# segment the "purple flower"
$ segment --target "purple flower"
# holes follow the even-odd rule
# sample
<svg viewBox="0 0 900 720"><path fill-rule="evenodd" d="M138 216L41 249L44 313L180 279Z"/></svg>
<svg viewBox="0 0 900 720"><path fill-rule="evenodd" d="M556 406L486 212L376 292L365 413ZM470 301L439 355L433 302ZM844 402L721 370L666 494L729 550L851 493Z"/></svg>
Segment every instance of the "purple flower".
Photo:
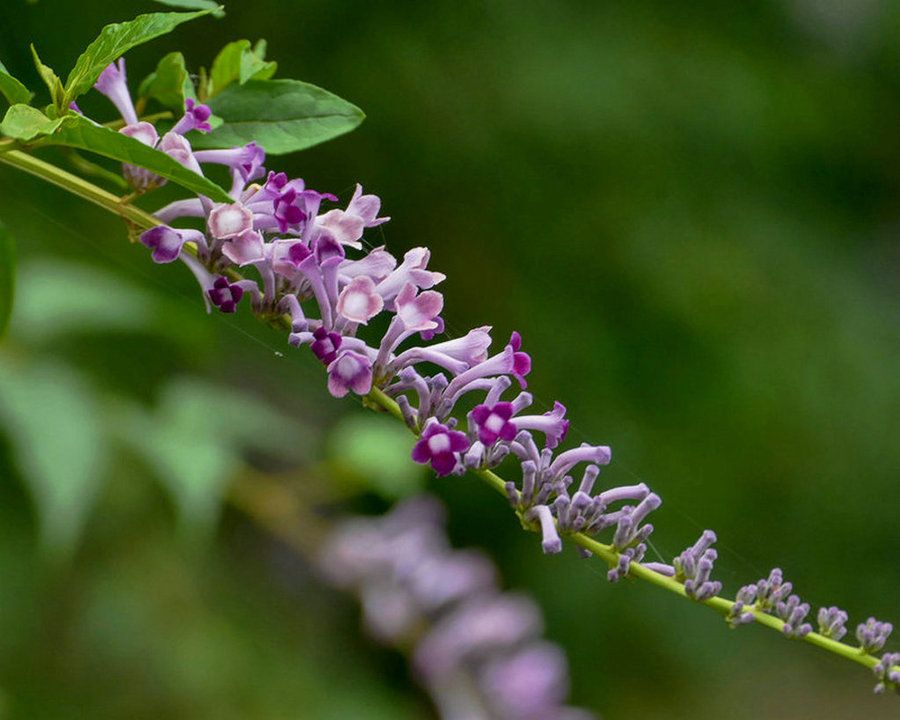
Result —
<svg viewBox="0 0 900 720"><path fill-rule="evenodd" d="M368 320L380 313L383 308L383 299L375 290L375 284L371 278L366 276L358 276L353 279L341 292L338 298L336 309L341 316L355 323L367 324Z"/></svg>
<svg viewBox="0 0 900 720"><path fill-rule="evenodd" d="M271 265L273 270L287 278L294 284L299 283L303 278L300 268L301 263L313 253L300 239L277 239L268 245L271 253Z"/></svg>
<svg viewBox="0 0 900 720"><path fill-rule="evenodd" d="M490 326L484 326L469 331L465 336L423 347L416 346L404 351L397 356L393 362L394 367L398 369L421 362L431 362L447 369L454 374L458 374L482 362L487 359L487 350L491 343Z"/></svg>
<svg viewBox="0 0 900 720"><path fill-rule="evenodd" d="M265 258L265 246L261 234L256 231L248 229L222 243L222 254L232 262L240 266L263 262Z"/></svg>
<svg viewBox="0 0 900 720"><path fill-rule="evenodd" d="M568 668L561 649L537 637L543 624L539 608L527 598L499 592L493 565L477 552L451 550L441 530L443 516L433 499L420 497L402 502L383 518L355 519L342 525L327 542L319 566L335 585L353 589L362 600L366 628L379 639L412 651L416 672L439 708L457 707L461 687L473 717L511 720L589 720L590 714L563 706L568 686Z"/></svg>
<svg viewBox="0 0 900 720"><path fill-rule="evenodd" d="M215 280L212 288L208 290L208 295L212 303L223 312L228 313L234 313L236 310L236 306L243 296L243 289L237 284L231 284L225 276L221 276Z"/></svg>
<svg viewBox="0 0 900 720"><path fill-rule="evenodd" d="M541 504L530 509L526 515L526 519L539 524L542 537L542 549L545 554L555 554L561 552L562 548L562 542L557 529L552 512L549 506Z"/></svg>
<svg viewBox="0 0 900 720"><path fill-rule="evenodd" d="M138 122L129 124L120 129L120 133L133 138L150 147L154 147L158 144L159 138L158 134L155 128L152 124L145 122Z"/></svg>
<svg viewBox="0 0 900 720"><path fill-rule="evenodd" d="M177 133L170 131L163 136L156 148L167 154L183 166L199 175L203 175L202 169L193 154L193 151L189 141Z"/></svg>
<svg viewBox="0 0 900 720"><path fill-rule="evenodd" d="M553 410L541 415L537 415L514 417L511 421L517 430L536 430L545 434L547 448L554 448L565 439L570 422L564 418L566 407L558 402L554 402Z"/></svg>
<svg viewBox="0 0 900 720"><path fill-rule="evenodd" d="M122 163L123 175L136 190L143 192L164 185L167 180L143 168L126 163ZM158 134L154 126L146 122L137 122L121 128L119 132L140 142L152 148L156 147L159 141Z"/></svg>
<svg viewBox="0 0 900 720"><path fill-rule="evenodd" d="M423 247L416 247L405 253L403 263L377 285L377 290L384 299L387 308L393 310L393 300L404 288L408 283L418 288L428 289L445 279L445 275L425 269L430 258L430 250Z"/></svg>
<svg viewBox="0 0 900 720"><path fill-rule="evenodd" d="M482 681L483 688L492 705L506 717L519 718L544 718L557 717L558 708L565 700L568 690L568 671L564 655L556 645L543 641L531 644L509 656L494 659L485 668Z"/></svg>
<svg viewBox="0 0 900 720"><path fill-rule="evenodd" d="M391 274L396 267L397 261L390 253L386 252L383 246L374 249L364 257L357 260L347 259L341 264L339 272L342 278L348 280L363 275L370 277L374 282L379 283Z"/></svg>
<svg viewBox="0 0 900 720"><path fill-rule="evenodd" d="M407 284L396 297L395 302L396 315L402 322L407 331L416 331L432 329L438 324L433 320L441 311L443 307L443 296L435 291L427 291L417 294L416 288L412 284Z"/></svg>
<svg viewBox="0 0 900 720"><path fill-rule="evenodd" d="M414 447L411 456L412 460L421 464L430 463L438 476L446 476L452 473L457 463L457 454L467 451L470 444L468 439L463 432L453 430L437 421L431 421L425 427L419 440Z"/></svg>
<svg viewBox="0 0 900 720"><path fill-rule="evenodd" d="M312 351L317 358L327 366L333 362L337 356L337 352L341 346L342 338L340 334L335 332L329 332L325 327L319 327L313 333L313 341L310 346Z"/></svg>
<svg viewBox="0 0 900 720"><path fill-rule="evenodd" d="M211 115L211 111L208 106L201 104L196 104L194 100L190 97L185 99L185 112L183 116L172 129L172 133L183 134L192 130L198 130L204 132L209 132L212 128L208 120Z"/></svg>
<svg viewBox="0 0 900 720"><path fill-rule="evenodd" d="M102 72L93 87L109 98L116 107L128 125L137 124L138 118L127 85L127 80L124 58L120 58L117 63L110 63Z"/></svg>
<svg viewBox="0 0 900 720"><path fill-rule="evenodd" d="M249 231L253 230L253 213L239 202L218 204L210 211L207 222L209 233L214 239L230 239Z"/></svg>
<svg viewBox="0 0 900 720"><path fill-rule="evenodd" d="M275 199L273 205L273 214L278 226L279 232L284 233L288 232L289 227L297 225L306 220L307 216L306 212L296 203L299 194L297 190L290 188Z"/></svg>
<svg viewBox="0 0 900 720"><path fill-rule="evenodd" d="M490 406L482 404L475 407L472 411L471 415L478 428L478 440L487 446L492 445L499 439L509 442L513 440L517 433L517 428L510 420L513 413L513 405L509 402L502 401Z"/></svg>
<svg viewBox="0 0 900 720"><path fill-rule="evenodd" d="M522 344L522 340L520 334L516 331L512 332L508 345L511 346L514 352L514 359L512 373L519 382L522 388L527 388L527 383L523 377L530 373L531 367L531 357L526 353L520 351Z"/></svg>
<svg viewBox="0 0 900 720"><path fill-rule="evenodd" d="M351 390L360 395L364 395L371 390L372 382L372 368L371 361L364 355L348 350L341 353L328 367L328 390L335 397L343 397Z"/></svg>
<svg viewBox="0 0 900 720"><path fill-rule="evenodd" d="M152 249L151 257L155 263L169 263L178 258L184 243L188 241L205 242L203 235L199 231L188 229L182 229L176 230L165 225L160 225L143 232L139 239L142 244Z"/></svg>
<svg viewBox="0 0 900 720"><path fill-rule="evenodd" d="M199 150L194 153L198 161L202 163L212 163L224 165L239 173L244 182L248 182L258 178L264 173L263 163L265 162L265 150L253 141L244 146L234 146L228 149L221 149Z"/></svg>
<svg viewBox="0 0 900 720"><path fill-rule="evenodd" d="M536 604L526 596L507 595L472 599L469 603L443 618L431 632L422 639L416 651L414 661L416 668L426 679L438 679L457 668L467 660L512 646L534 636L542 630L542 617Z"/></svg>
<svg viewBox="0 0 900 720"><path fill-rule="evenodd" d="M327 229L342 244L359 249L363 246L358 242L362 236L364 228L378 225L389 220L388 216L380 219L376 217L381 205L380 199L374 195L362 195L362 186L357 184L354 195L345 211L338 209L331 210L316 218L316 226Z"/></svg>

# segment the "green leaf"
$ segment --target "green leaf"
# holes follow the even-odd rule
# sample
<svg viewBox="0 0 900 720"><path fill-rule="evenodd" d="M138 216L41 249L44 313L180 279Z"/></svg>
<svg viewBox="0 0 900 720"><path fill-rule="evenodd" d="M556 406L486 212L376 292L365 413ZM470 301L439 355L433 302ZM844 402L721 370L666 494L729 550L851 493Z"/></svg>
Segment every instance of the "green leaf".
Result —
<svg viewBox="0 0 900 720"><path fill-rule="evenodd" d="M72 147L93 152L112 159L139 166L170 180L196 193L204 195L217 202L232 202L230 196L221 188L208 179L191 171L166 154L150 147L131 137L94 123L81 115L71 114L64 118L58 128L38 141L36 145L58 145Z"/></svg>
<svg viewBox="0 0 900 720"><path fill-rule="evenodd" d="M234 81L239 79L241 56L250 46L249 40L239 40L230 43L223 47L215 58L211 67L208 85L207 101Z"/></svg>
<svg viewBox="0 0 900 720"><path fill-rule="evenodd" d="M30 102L33 95L23 84L9 73L1 61L0 63L0 91L11 105Z"/></svg>
<svg viewBox="0 0 900 720"><path fill-rule="evenodd" d="M284 154L307 148L350 131L360 124L365 116L359 108L323 89L300 81L283 79L279 80L249 80L243 85L232 83L207 103L213 112L224 119L224 124L206 135L191 139L195 147L229 147L255 141L269 154Z"/></svg>
<svg viewBox="0 0 900 720"><path fill-rule="evenodd" d="M210 9L213 17L220 18L225 16L224 8L216 2L212 0L154 0L158 3L172 7L177 7L187 9Z"/></svg>
<svg viewBox="0 0 900 720"><path fill-rule="evenodd" d="M243 84L252 79L266 80L273 76L277 68L277 63L265 61L266 41L260 40L251 50L251 44L249 40L239 40L230 43L221 50L213 62L208 85L207 100L215 96L235 81Z"/></svg>
<svg viewBox="0 0 900 720"><path fill-rule="evenodd" d="M32 359L27 363L0 362L0 415L10 441L14 458L34 502L40 526L41 540L45 550L58 560L72 553L95 499L106 460L107 447L102 434L93 390L68 366L36 362Z"/></svg>
<svg viewBox="0 0 900 720"><path fill-rule="evenodd" d="M277 62L273 61L265 61L266 41L261 39L257 43L252 50L248 50L241 54L239 83L243 84L252 79L267 80L271 78L275 73L277 69Z"/></svg>
<svg viewBox="0 0 900 720"><path fill-rule="evenodd" d="M154 319L162 310L156 296L118 276L91 265L64 261L45 256L22 263L15 326L16 339L30 344L68 338L71 333L130 332L144 332L153 327Z"/></svg>
<svg viewBox="0 0 900 720"><path fill-rule="evenodd" d="M4 226L0 225L0 340L2 340L8 327L14 303L15 275L16 264L15 245L12 236Z"/></svg>
<svg viewBox="0 0 900 720"><path fill-rule="evenodd" d="M159 62L155 71L148 76L140 85L139 94L140 98L154 99L164 106L179 114L184 111L184 102L187 97L194 97L194 89L186 69L183 55L179 52L172 52L163 57Z"/></svg>
<svg viewBox="0 0 900 720"><path fill-rule="evenodd" d="M183 298L173 298L153 292L127 279L120 273L114 273L83 262L67 261L45 255L38 255L18 264L15 311L10 332L19 344L33 349L42 345L67 346L73 337L86 335L96 337L104 334L123 335L147 335L176 347L181 354L194 355L209 343L210 325L191 303L184 303Z"/></svg>
<svg viewBox="0 0 900 720"><path fill-rule="evenodd" d="M52 120L39 110L30 106L22 104L16 104L9 108L0 126L0 133L8 137L27 142L41 135L54 132L62 124L62 119Z"/></svg>
<svg viewBox="0 0 900 720"><path fill-rule="evenodd" d="M425 477L420 466L410 462L410 455L415 439L404 425L383 422L383 418L369 415L350 415L343 419L330 434L327 445L329 461L333 476L338 480L377 494L387 499L393 500L411 495L422 490Z"/></svg>
<svg viewBox="0 0 900 720"><path fill-rule="evenodd" d="M128 22L111 24L104 27L99 35L88 47L78 59L66 82L63 106L67 107L70 102L91 88L103 70L112 62L116 60L131 48L167 33L182 23L212 13L212 7L195 12L185 13L154 13L141 15Z"/></svg>
<svg viewBox="0 0 900 720"><path fill-rule="evenodd" d="M158 405L151 414L140 408L130 408L114 426L124 441L152 467L173 499L182 521L189 530L208 537L218 519L225 491L234 474L242 469L242 453L249 448L271 453L280 459L298 461L313 453L315 446L315 432L251 396L191 378L174 379L163 388Z"/></svg>
<svg viewBox="0 0 900 720"><path fill-rule="evenodd" d="M63 102L65 93L60 79L50 67L43 64L38 55L36 49L32 43L31 49L36 68L40 76L48 88L52 102L58 108L68 107L68 103Z"/></svg>

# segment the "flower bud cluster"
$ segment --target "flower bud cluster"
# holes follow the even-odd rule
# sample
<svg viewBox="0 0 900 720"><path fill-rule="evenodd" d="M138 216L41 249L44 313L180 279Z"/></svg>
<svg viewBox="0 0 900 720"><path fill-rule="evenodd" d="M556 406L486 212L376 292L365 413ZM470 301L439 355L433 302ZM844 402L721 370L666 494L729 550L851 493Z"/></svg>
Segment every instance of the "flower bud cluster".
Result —
<svg viewBox="0 0 900 720"><path fill-rule="evenodd" d="M432 497L421 496L403 502L382 518L354 519L338 527L326 542L318 564L328 579L337 586L354 591L362 601L365 628L379 641L398 648L410 648L415 673L442 710L452 701L456 709L445 716L530 720L534 718L588 720L591 714L565 706L569 682L565 656L557 646L540 638L544 623L537 605L526 596L500 592L495 566L480 552L451 549L444 535L442 505ZM460 716L458 702L463 704L467 712Z"/></svg>
<svg viewBox="0 0 900 720"><path fill-rule="evenodd" d="M873 654L881 650L884 646L893 629L892 623L879 621L871 616L865 623L861 623L857 626L856 633L856 637L860 644L860 650L868 654Z"/></svg>
<svg viewBox="0 0 900 720"><path fill-rule="evenodd" d="M721 582L710 580L714 563L717 558L717 551L711 547L717 540L716 534L711 530L705 530L695 544L681 553L673 562L675 578L684 583L685 591L688 597L701 602L719 594L722 588Z"/></svg>
<svg viewBox="0 0 900 720"><path fill-rule="evenodd" d="M878 681L874 689L875 694L882 694L886 689L890 689L896 692L900 692L900 653L886 653L874 667L873 671Z"/></svg>
<svg viewBox="0 0 900 720"><path fill-rule="evenodd" d="M836 606L820 608L817 616L818 632L822 635L838 642L846 633L847 629L845 625L848 619L848 614Z"/></svg>

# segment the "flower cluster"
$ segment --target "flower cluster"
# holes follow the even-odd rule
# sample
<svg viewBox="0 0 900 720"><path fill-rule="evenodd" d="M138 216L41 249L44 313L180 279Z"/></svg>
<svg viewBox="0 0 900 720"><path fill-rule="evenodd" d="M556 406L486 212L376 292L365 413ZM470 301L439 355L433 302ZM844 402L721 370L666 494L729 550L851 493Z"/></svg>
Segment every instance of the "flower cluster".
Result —
<svg viewBox="0 0 900 720"><path fill-rule="evenodd" d="M557 646L540 638L542 619L537 605L525 596L499 591L495 567L479 552L451 549L444 534L442 507L436 499L422 496L401 503L384 517L351 520L336 529L326 542L319 564L326 577L337 586L356 591L362 602L365 628L378 640L396 647L412 647L413 668L422 684L428 689L444 718L494 718L505 720L588 720L589 713L564 706L568 688L568 672L564 654Z"/></svg>
<svg viewBox="0 0 900 720"><path fill-rule="evenodd" d="M560 553L564 536L576 534L592 536L609 530L609 580L614 582L629 576L633 562L680 583L686 595L698 602L709 602L721 592L722 584L710 578L718 555L712 547L717 537L710 529L669 563L644 561L653 525L646 521L662 500L644 484L593 490L601 468L611 461L609 446L585 444L561 451L569 425L561 402L545 413L527 414L534 398L526 390L531 361L516 331L498 352L491 354L491 327L478 327L457 338L430 342L444 331L442 294L434 289L446 276L428 268L431 252L425 247L412 248L400 261L382 247L363 247L364 230L383 224L380 199L357 188L345 208L325 206L338 198L306 187L303 180L264 170L265 152L254 143L222 150L193 150L184 132L209 130L210 109L188 99L183 117L160 139L155 127L137 119L126 85L124 61L108 66L95 86L118 107L126 122L122 131L166 153L199 175L207 162L226 166L231 174L230 203L216 203L204 196L173 202L154 213L160 224L139 237L157 264L182 260L199 280L208 309L231 313L247 295L253 312L265 319L289 318L289 345L309 348L326 369L328 389L333 396L378 394L394 400L404 421L418 437L411 459L431 466L438 476L461 475L470 470L487 472L509 459L517 461L521 479L505 484L509 500L525 526L540 533L544 553ZM780 618L784 635L801 639L813 630L806 618L810 611L775 568L768 577L741 589L725 615L732 627L751 622L759 611ZM862 652L871 654L883 648L891 626L871 620L856 630ZM832 607L819 612L820 634L837 640L844 635L847 613ZM144 169L124 166L124 174L140 193L164 182ZM256 279L244 279L234 272L235 267L250 269ZM467 417L464 429L455 414ZM885 682L893 682L889 666Z"/></svg>
<svg viewBox="0 0 900 720"><path fill-rule="evenodd" d="M209 130L209 108L188 100L183 117L161 138L149 123L138 121L127 89L124 61L107 67L95 86L112 100L127 123L121 131L156 147L200 175L208 162L227 166L232 178L231 203L215 203L204 196L173 202L154 213L163 224L144 232L140 238L157 264L183 260L198 279L208 306L230 314L247 295L254 312L265 317L290 316L289 343L296 347L307 345L327 369L329 392L338 398L352 392L363 396L376 387L397 402L409 427L420 436L411 459L431 466L439 476L464 474L467 470L495 468L510 454L519 460L522 470L522 486L509 485L510 499L527 525L541 532L544 552L560 552L562 535L578 532L595 534L612 527L614 547L623 553L620 565L610 573L611 580L626 576L629 562L642 560L652 525L643 521L662 501L643 484L591 493L600 466L610 463L610 448L589 444L555 453L567 432L566 408L558 401L547 413L527 414L533 398L525 389L532 362L517 332L493 355L491 327L476 327L461 337L420 346L406 343L415 337L427 342L443 331L443 295L434 289L446 276L427 268L431 252L425 247L412 248L400 262L381 246L363 253L362 232L389 220L379 216L381 201L358 186L346 208L322 208L338 198L307 188L301 179L289 179L284 173L264 172L265 152L254 143L222 150L193 150L183 132ZM139 169L125 167L125 174L139 192L151 189L163 181ZM259 279L229 280L229 269L253 267ZM384 332L375 337L363 328L382 313L387 315ZM458 429L454 411L468 403L466 431ZM578 491L568 494L576 465L585 465ZM505 395L515 383L521 391L507 400ZM196 252L183 251L189 242Z"/></svg>

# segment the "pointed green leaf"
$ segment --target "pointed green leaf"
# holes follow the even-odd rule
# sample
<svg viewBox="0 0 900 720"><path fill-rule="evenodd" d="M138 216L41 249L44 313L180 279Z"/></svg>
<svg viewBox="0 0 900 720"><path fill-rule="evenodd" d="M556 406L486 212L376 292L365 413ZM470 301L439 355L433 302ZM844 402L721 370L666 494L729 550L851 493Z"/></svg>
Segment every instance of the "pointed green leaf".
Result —
<svg viewBox="0 0 900 720"><path fill-rule="evenodd" d="M167 33L182 23L210 13L213 9L209 8L195 12L183 13L154 13L141 15L131 21L107 25L78 59L66 82L64 106L91 88L104 69L131 48Z"/></svg>
<svg viewBox="0 0 900 720"><path fill-rule="evenodd" d="M159 62L155 71L148 76L140 85L139 94L140 98L154 99L164 106L179 114L184 111L185 97L195 97L193 85L186 69L183 55L179 52L174 52L166 55Z"/></svg>
<svg viewBox="0 0 900 720"><path fill-rule="evenodd" d="M166 154L150 147L131 137L94 123L81 115L71 114L64 118L56 131L40 139L36 145L61 145L89 151L119 161L139 166L170 180L192 191L206 196L217 202L232 202L230 196L221 188L208 179L186 168Z"/></svg>
<svg viewBox="0 0 900 720"><path fill-rule="evenodd" d="M18 104L9 108L0 126L0 133L8 137L27 142L41 135L53 132L62 123L62 119L51 120L39 110L28 105Z"/></svg>
<svg viewBox="0 0 900 720"><path fill-rule="evenodd" d="M12 236L4 226L0 225L0 341L2 341L8 326L12 312L14 299L16 258L14 242Z"/></svg>
<svg viewBox="0 0 900 720"><path fill-rule="evenodd" d="M252 79L265 80L270 79L275 73L277 69L277 62L273 61L265 61L264 57L265 49L265 40L260 40L252 51L248 50L241 54L239 82L243 84ZM261 47L262 52L258 51Z"/></svg>
<svg viewBox="0 0 900 720"><path fill-rule="evenodd" d="M262 40L258 41L252 50L250 41L245 39L232 42L225 46L214 59L210 73L207 100L218 94L229 85L236 81L242 84L252 79L266 80L273 76L277 68L277 63L265 61L266 42Z"/></svg>
<svg viewBox="0 0 900 720"><path fill-rule="evenodd" d="M210 9L213 17L220 18L225 16L224 8L216 2L212 0L154 0L158 3L172 7L177 7L187 9Z"/></svg>
<svg viewBox="0 0 900 720"><path fill-rule="evenodd" d="M225 88L240 77L241 57L250 47L250 40L238 40L225 45L215 58L211 67L208 86L208 95L207 100L219 93Z"/></svg>
<svg viewBox="0 0 900 720"><path fill-rule="evenodd" d="M224 124L207 135L191 139L195 147L229 147L255 141L270 154L282 154L297 151L325 141L350 131L360 124L365 116L359 108L329 92L310 84L287 79L281 80L250 80L244 85L232 83L208 102L213 112L224 119Z"/></svg>
<svg viewBox="0 0 900 720"><path fill-rule="evenodd" d="M68 103L63 104L65 92L60 79L50 67L43 64L38 55L36 49L32 43L31 49L36 68L40 76L46 85L50 93L51 100L56 107L66 107Z"/></svg>
<svg viewBox="0 0 900 720"><path fill-rule="evenodd" d="M10 74L1 61L0 63L0 91L11 105L30 102L33 95L22 83Z"/></svg>

